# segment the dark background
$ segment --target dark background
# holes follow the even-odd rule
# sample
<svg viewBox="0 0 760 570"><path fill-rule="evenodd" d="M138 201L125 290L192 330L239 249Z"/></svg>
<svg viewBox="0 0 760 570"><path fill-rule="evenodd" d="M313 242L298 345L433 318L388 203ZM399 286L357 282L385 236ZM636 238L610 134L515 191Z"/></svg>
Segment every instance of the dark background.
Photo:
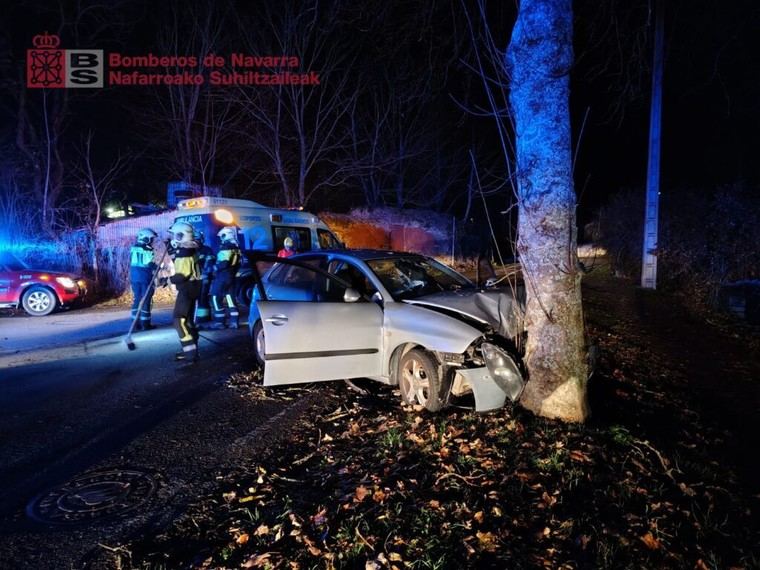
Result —
<svg viewBox="0 0 760 570"><path fill-rule="evenodd" d="M506 177L493 118L478 116L476 110L486 105L481 81L472 70L486 23L497 49L505 50L514 18L514 6L498 2L485 3L485 23L475 2L368 2L359 7L337 2L340 19L330 40L356 52L350 66L325 73L323 82L335 81L339 73L351 76L347 89L360 90L359 101L382 82L374 81L381 76L391 86L388 98L408 99L419 86L408 79L429 74L430 91L411 105L422 110L421 124L432 126L424 156L410 155L409 161L429 162L434 155L449 163L462 162L463 173L437 204L411 198L403 207L431 206L460 216L465 208L467 149L475 147L479 165L495 180ZM760 174L757 160L760 93L758 22L760 9L755 1L667 1L662 166L662 192L674 192L683 187L711 189L736 182L755 185ZM642 188L645 181L649 111L653 2L576 1L575 6L575 67L572 71L572 118L578 151L575 175L581 225L613 194L623 188ZM4 3L0 35L3 75L0 114L0 138L6 165L12 157L17 125L16 105L25 57L33 36L43 31L60 32L63 48L93 48L130 54L162 53L157 38L174 16L169 4L134 1L106 3L44 2ZM89 129L95 130L98 160L107 161L119 151L136 155L128 174L122 177L117 194L130 201L162 201L166 182L177 177L161 149L168 142L152 130L141 113L154 104L161 87L121 87L93 91L81 90L71 99L61 136L62 157L71 158L71 145ZM243 33L266 34L256 23L262 3L229 3L228 20L218 53L249 52ZM354 179L315 195L308 208L342 210L364 203ZM227 194L277 202L277 185L270 180L258 181L242 172L224 186ZM218 170L242 163L254 165L261 159L255 153L232 139ZM511 200L509 188L496 189L488 202L494 210L504 210ZM29 106L40 105L40 92L27 91ZM191 6L202 13L206 4L189 2L174 7ZM470 16L475 33L471 34L464 16ZM303 63L319 70L320 61ZM418 179L424 176L421 169L413 173ZM24 170L23 160L14 167Z"/></svg>

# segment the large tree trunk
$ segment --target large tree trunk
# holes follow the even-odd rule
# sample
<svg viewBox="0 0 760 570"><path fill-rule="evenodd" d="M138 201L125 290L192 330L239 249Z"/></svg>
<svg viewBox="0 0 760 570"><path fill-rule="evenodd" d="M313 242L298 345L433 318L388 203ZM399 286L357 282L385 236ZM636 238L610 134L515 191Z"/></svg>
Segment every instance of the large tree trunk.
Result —
<svg viewBox="0 0 760 570"><path fill-rule="evenodd" d="M589 413L586 394L587 376L579 272L576 267L576 241L575 196L572 176L571 135L569 112L569 75L573 61L571 0L522 0L506 58L506 65L511 77L510 104L515 123L519 218L518 227L518 249L524 273L527 292L526 324L528 332L526 359L530 379L521 400L522 405L538 415L570 421L583 421Z"/></svg>

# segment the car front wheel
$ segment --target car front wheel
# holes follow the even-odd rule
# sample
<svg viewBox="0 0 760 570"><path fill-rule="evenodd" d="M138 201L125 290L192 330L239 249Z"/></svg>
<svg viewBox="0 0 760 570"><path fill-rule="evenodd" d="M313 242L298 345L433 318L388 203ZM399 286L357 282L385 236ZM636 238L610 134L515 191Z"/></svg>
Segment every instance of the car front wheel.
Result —
<svg viewBox="0 0 760 570"><path fill-rule="evenodd" d="M403 401L409 404L418 404L424 406L428 411L435 412L441 409L445 403L445 396L443 392L438 363L434 356L423 349L415 348L404 354L399 363L398 377L399 381L399 387Z"/></svg>
<svg viewBox="0 0 760 570"><path fill-rule="evenodd" d="M253 328L252 339L255 359L261 368L265 367L265 341L263 325L262 326L261 320L257 320Z"/></svg>
<svg viewBox="0 0 760 570"><path fill-rule="evenodd" d="M22 298L22 306L27 313L32 316L44 316L53 312L57 305L57 299L54 293L45 287L37 286L33 286L25 292Z"/></svg>

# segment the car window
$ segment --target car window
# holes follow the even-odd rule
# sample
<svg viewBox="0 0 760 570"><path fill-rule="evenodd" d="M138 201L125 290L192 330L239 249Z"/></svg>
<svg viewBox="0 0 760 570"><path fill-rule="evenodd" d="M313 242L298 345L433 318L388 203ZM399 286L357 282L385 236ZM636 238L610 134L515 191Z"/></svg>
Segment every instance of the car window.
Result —
<svg viewBox="0 0 760 570"><path fill-rule="evenodd" d="M290 272L296 266L280 263L275 263L267 280L269 284L281 285L285 283L287 279L293 280L293 277ZM303 258L299 257L299 262L313 268L321 268L323 265L323 257L315 257ZM264 264L260 262L256 266L261 266ZM260 275L264 273L264 271L260 271Z"/></svg>
<svg viewBox="0 0 760 570"><path fill-rule="evenodd" d="M330 231L322 229L317 229L317 233L319 244L321 249L339 249L343 246L337 239Z"/></svg>
<svg viewBox="0 0 760 570"><path fill-rule="evenodd" d="M319 257L310 260L306 260L303 265L280 263L273 269L268 279L268 284L270 288L268 292L273 299L279 301L343 302L346 287L315 269L319 268L320 261Z"/></svg>
<svg viewBox="0 0 760 570"><path fill-rule="evenodd" d="M334 260L330 263L328 271L347 283L358 292L366 299L371 298L373 294L377 292L376 288L360 268L353 264L344 260Z"/></svg>
<svg viewBox="0 0 760 570"><path fill-rule="evenodd" d="M284 240L289 236L293 241L296 252L303 252L312 250L310 231L308 227L294 227L272 226L274 241L274 251L280 251L284 246Z"/></svg>

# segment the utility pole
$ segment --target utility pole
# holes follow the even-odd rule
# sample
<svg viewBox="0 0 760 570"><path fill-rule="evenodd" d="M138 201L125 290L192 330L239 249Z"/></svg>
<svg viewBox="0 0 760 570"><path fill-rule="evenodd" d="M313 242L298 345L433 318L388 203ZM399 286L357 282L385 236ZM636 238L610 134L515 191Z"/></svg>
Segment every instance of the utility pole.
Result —
<svg viewBox="0 0 760 570"><path fill-rule="evenodd" d="M659 208L659 194L661 143L662 87L664 59L664 0L657 0L656 10L655 33L652 79L652 95L650 115L650 129L646 200L642 258L641 288L656 289L657 277L658 214Z"/></svg>

